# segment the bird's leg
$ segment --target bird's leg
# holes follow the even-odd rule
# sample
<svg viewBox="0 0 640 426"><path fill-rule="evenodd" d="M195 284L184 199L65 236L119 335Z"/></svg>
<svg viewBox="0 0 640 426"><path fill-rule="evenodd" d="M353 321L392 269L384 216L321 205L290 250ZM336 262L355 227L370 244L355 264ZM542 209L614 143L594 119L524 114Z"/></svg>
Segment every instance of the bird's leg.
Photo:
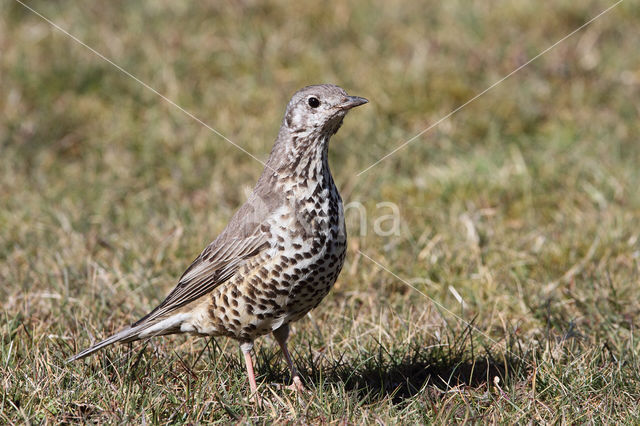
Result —
<svg viewBox="0 0 640 426"><path fill-rule="evenodd" d="M247 343L242 343L240 346L244 356L247 372L251 393L251 394L255 401L258 405L262 405L261 399L257 391L257 387L251 354L251 350L253 346L252 342Z"/></svg>
<svg viewBox="0 0 640 426"><path fill-rule="evenodd" d="M273 334L281 349L284 357L287 363L291 373L293 383L287 388L301 392L305 390L304 386L296 369L292 361L287 345L287 341L289 333L289 328L288 324L286 324L273 331Z"/></svg>

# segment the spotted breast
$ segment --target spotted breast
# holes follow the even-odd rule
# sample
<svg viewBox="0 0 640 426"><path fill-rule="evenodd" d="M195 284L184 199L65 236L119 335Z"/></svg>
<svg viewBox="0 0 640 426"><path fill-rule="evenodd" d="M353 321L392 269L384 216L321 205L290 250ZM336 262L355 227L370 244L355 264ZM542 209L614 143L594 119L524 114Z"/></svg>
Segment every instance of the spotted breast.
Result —
<svg viewBox="0 0 640 426"><path fill-rule="evenodd" d="M233 278L212 292L206 315L202 315L193 324L196 332L202 334L225 335L248 343L259 337L300 318L319 304L333 286L343 266L346 250L346 235L342 202L330 172L323 148L308 153L309 161L301 164L289 174L284 176L273 176L273 186L278 194L284 194L282 204L260 225L268 240L268 248L246 263ZM322 148L323 144L316 142L312 145Z"/></svg>

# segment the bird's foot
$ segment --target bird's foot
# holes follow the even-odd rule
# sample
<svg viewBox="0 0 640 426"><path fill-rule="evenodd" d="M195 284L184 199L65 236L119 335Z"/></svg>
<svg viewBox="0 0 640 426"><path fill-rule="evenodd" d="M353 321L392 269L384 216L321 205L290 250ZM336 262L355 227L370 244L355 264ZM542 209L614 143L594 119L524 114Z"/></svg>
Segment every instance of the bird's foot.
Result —
<svg viewBox="0 0 640 426"><path fill-rule="evenodd" d="M255 405L257 407L261 409L266 408L266 404L265 399L258 393L256 392L251 395L250 399Z"/></svg>
<svg viewBox="0 0 640 426"><path fill-rule="evenodd" d="M301 393L305 392L306 390L299 376L294 376L293 378L293 382L291 385L287 386L287 389L295 391Z"/></svg>

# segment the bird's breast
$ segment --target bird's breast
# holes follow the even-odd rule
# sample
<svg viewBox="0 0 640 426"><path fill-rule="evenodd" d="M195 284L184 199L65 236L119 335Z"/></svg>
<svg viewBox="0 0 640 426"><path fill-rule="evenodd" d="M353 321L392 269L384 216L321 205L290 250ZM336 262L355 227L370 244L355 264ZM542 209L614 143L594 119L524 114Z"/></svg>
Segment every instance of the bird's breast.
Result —
<svg viewBox="0 0 640 426"><path fill-rule="evenodd" d="M247 262L229 282L214 291L208 309L208 329L195 327L202 333L223 334L248 341L267 333L285 324L299 319L321 302L335 282L344 262L346 247L346 237L342 204L339 194L332 185L322 186L308 184L305 188L279 188L286 197L286 201L269 215L262 227L268 236L268 248Z"/></svg>

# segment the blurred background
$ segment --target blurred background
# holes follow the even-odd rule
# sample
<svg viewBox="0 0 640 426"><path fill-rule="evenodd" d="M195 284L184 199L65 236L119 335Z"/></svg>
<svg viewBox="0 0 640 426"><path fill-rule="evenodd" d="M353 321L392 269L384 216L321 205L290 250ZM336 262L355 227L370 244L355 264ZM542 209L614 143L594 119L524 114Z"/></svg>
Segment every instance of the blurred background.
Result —
<svg viewBox="0 0 640 426"><path fill-rule="evenodd" d="M366 215L364 234L358 214L348 214L349 248L346 265L332 293L309 318L295 325L292 341L296 360L313 395L276 401L270 415L275 420L369 422L529 420L542 421L639 420L638 342L632 337L640 316L638 293L640 265L640 123L640 5L625 1L385 160L359 175L375 162L612 5L615 1L451 1L446 2L356 1L303 2L29 1L28 5L260 159L266 160L290 96L299 88L314 83L334 83L371 102L351 112L330 146L330 164L345 203L360 203ZM17 2L0 1L0 259L2 422L57 420L191 422L257 418L266 415L245 401L244 373L234 342L180 337L159 339L147 345L113 347L82 364L64 366L64 358L142 316L164 298L193 258L221 231L260 175L262 165ZM267 337L257 345L259 381L285 383L288 376L273 342ZM393 203L399 211L399 233L376 235L374 221L390 211L378 208L381 202ZM371 258L401 278L382 270Z"/></svg>

